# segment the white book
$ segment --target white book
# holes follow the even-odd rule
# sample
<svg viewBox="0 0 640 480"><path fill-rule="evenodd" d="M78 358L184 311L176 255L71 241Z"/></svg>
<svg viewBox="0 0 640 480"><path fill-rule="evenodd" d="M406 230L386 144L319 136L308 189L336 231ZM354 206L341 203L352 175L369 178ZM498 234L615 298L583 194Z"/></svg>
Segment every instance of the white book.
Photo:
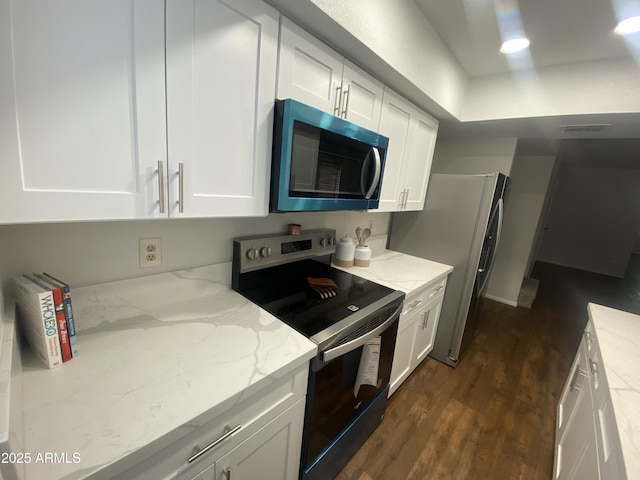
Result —
<svg viewBox="0 0 640 480"><path fill-rule="evenodd" d="M36 280L29 276L23 275L14 278L16 302L19 327L34 354L49 368L54 368L62 364L62 357L60 347L53 295L51 289L46 288Z"/></svg>

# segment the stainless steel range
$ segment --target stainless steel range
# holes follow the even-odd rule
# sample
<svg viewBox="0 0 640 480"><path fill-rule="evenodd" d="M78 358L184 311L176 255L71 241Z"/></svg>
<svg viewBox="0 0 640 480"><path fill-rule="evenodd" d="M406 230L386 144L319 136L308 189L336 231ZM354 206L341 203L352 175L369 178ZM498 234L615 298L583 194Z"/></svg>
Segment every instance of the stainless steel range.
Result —
<svg viewBox="0 0 640 480"><path fill-rule="evenodd" d="M338 269L331 267L331 256L335 251L335 230L321 229L294 235L255 236L234 239L232 288L318 344L318 355L311 361L301 460L301 479L324 480L334 477L342 468L383 419L388 393L391 366L404 294Z"/></svg>

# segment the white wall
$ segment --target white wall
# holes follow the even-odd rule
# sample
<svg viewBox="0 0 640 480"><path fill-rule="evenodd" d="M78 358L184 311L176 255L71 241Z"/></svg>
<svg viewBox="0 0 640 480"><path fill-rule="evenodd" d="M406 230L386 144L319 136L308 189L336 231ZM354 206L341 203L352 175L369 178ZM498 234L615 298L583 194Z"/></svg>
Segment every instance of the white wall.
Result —
<svg viewBox="0 0 640 480"><path fill-rule="evenodd" d="M65 280L73 286L80 286L193 267L230 261L232 256L232 238L239 236L286 232L288 223L301 223L303 230L326 227L336 229L338 236L348 235L354 238L356 226L367 227L373 222L372 235L382 235L389 231L390 213L339 212L271 214L270 216L258 218L192 219L154 220L119 222L91 222L15 225L0 226L0 271L5 289L10 288L10 278L21 273L46 271ZM162 237L162 267L140 269L138 257L138 239L148 237Z"/></svg>
<svg viewBox="0 0 640 480"><path fill-rule="evenodd" d="M503 138L481 138L469 139L455 138L439 139L436 144L432 166L432 173L473 174L491 173L499 171L509 176L511 170L518 138L512 137Z"/></svg>
<svg viewBox="0 0 640 480"><path fill-rule="evenodd" d="M496 119L588 114L634 112L640 111L640 71L637 64L629 60L608 60L604 61L561 66L479 78L469 83L463 107L459 117L461 121L492 120Z"/></svg>
<svg viewBox="0 0 640 480"><path fill-rule="evenodd" d="M557 182L544 233L541 240L538 260L623 278L630 255L636 244L640 227L640 165L638 161L640 154L640 141L615 141L593 140L580 142L563 143L560 156L561 163L558 172Z"/></svg>
<svg viewBox="0 0 640 480"><path fill-rule="evenodd" d="M499 248L485 294L486 297L516 306L521 285L525 276L535 236L556 157L552 156L528 156L516 155L511 171L511 184L505 203L505 214Z"/></svg>

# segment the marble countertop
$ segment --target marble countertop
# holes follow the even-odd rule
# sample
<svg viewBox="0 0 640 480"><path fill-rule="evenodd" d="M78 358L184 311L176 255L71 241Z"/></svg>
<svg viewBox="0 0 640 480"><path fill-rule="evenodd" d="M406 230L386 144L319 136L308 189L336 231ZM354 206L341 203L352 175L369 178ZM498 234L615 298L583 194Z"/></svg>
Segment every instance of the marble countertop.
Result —
<svg viewBox="0 0 640 480"><path fill-rule="evenodd" d="M334 267L394 289L402 291L407 294L422 286L442 278L452 272L453 267L448 265L405 254L390 250L384 249L374 254L368 267L340 267L334 264Z"/></svg>
<svg viewBox="0 0 640 480"><path fill-rule="evenodd" d="M640 316L606 307L589 303L588 309L595 328L596 335L609 388L622 448L628 479L640 479L640 411L638 407L640 400Z"/></svg>
<svg viewBox="0 0 640 480"><path fill-rule="evenodd" d="M177 431L188 423L192 431L256 391L306 362L316 354L317 345L230 289L231 263L73 289L72 295L78 333L79 356L55 369L48 370L28 352L24 352L22 369L24 436L24 451L32 454L52 452L67 454L71 461L63 463L31 463L25 466L27 479L75 479L86 478L106 467L130 456L152 442L174 441Z"/></svg>

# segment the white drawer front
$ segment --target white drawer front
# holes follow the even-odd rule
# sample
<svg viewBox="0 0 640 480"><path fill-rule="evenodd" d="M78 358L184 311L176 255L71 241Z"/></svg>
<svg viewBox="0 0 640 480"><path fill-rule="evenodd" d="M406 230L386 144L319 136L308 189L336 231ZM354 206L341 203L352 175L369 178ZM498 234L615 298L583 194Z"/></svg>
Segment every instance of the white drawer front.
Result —
<svg viewBox="0 0 640 480"><path fill-rule="evenodd" d="M121 474L111 478L118 480L132 479L147 480L157 480L172 479L188 470L190 474L195 475L203 471L215 460L237 446L306 395L308 375L308 362L288 376L265 388L256 392L203 426L199 427L192 433L185 436L171 445L156 452L150 452L146 459ZM190 463L188 459L196 453L222 437L239 425L239 429L202 455ZM190 427L186 424L183 429Z"/></svg>

